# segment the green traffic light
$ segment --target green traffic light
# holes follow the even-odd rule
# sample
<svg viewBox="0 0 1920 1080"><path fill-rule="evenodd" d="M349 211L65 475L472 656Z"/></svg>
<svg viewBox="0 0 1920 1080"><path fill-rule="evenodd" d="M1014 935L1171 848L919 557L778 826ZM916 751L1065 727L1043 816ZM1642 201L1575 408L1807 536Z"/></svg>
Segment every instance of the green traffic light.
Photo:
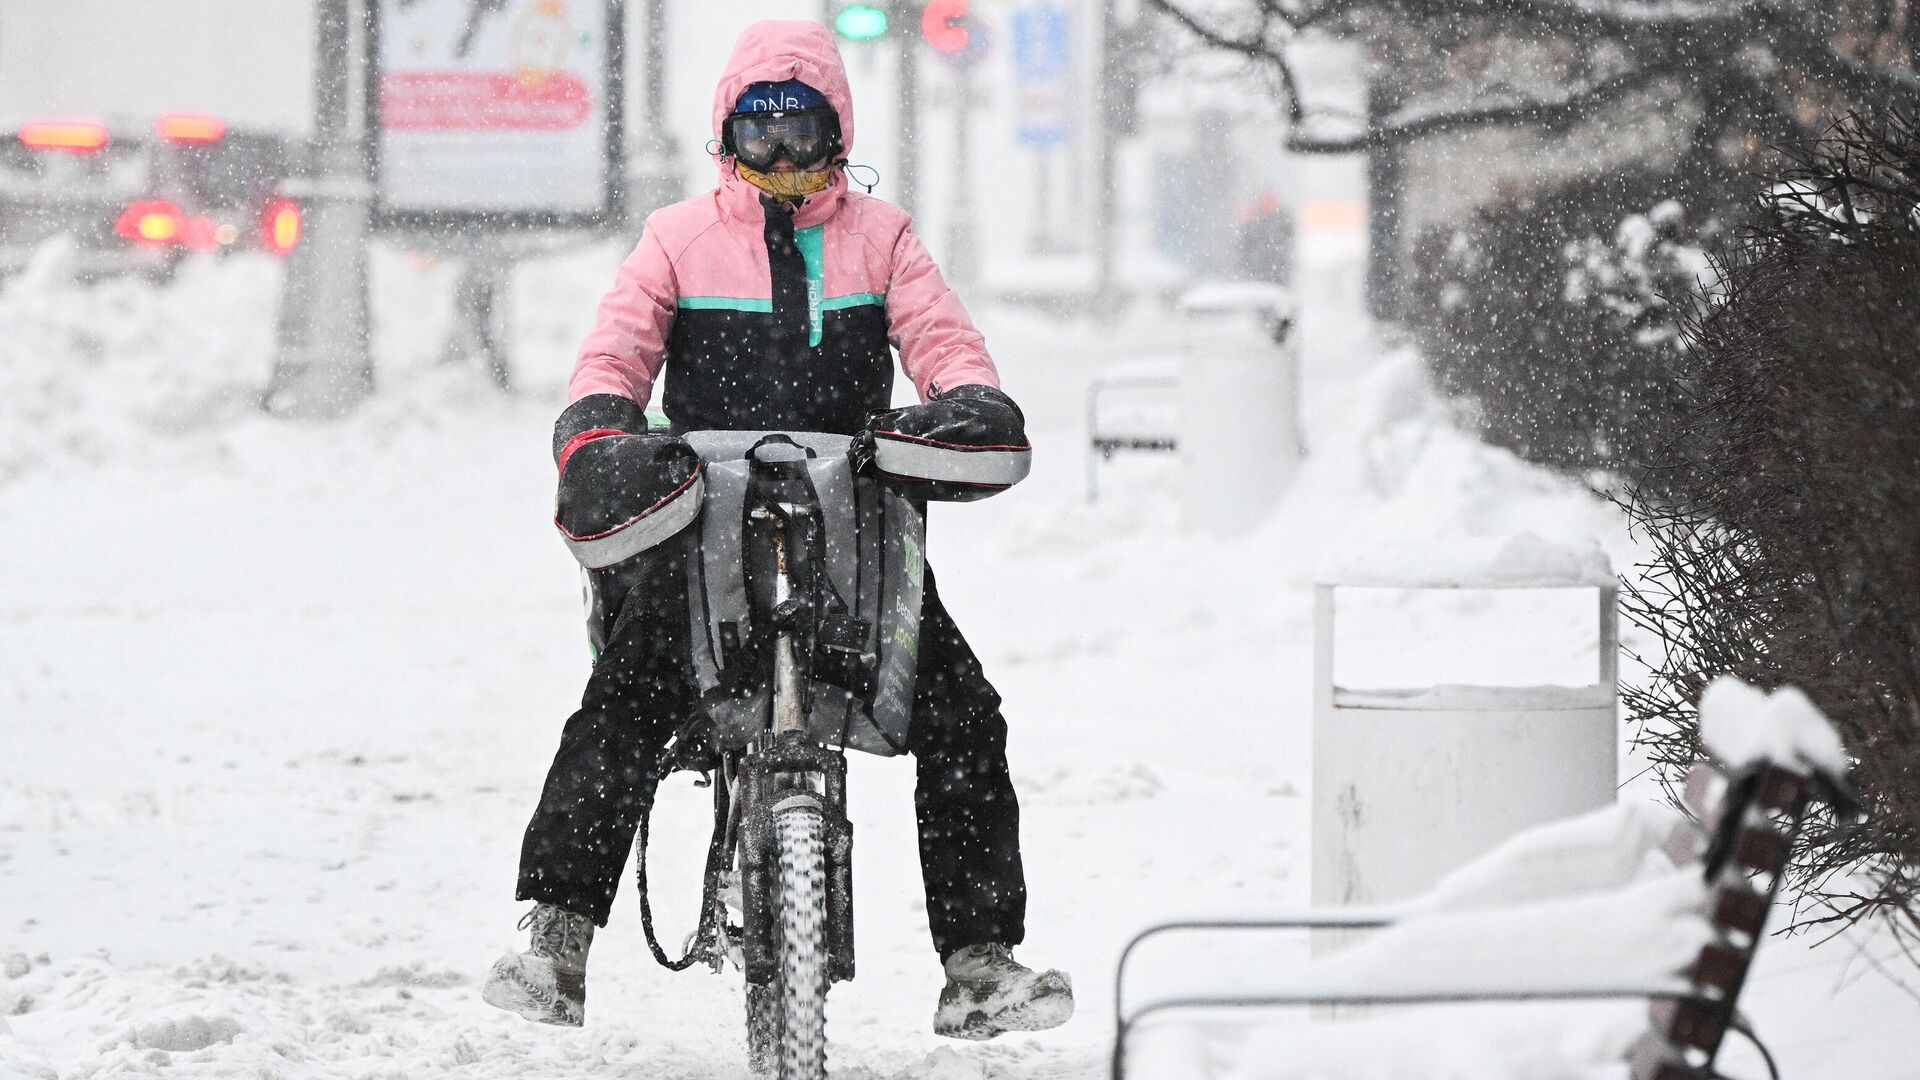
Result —
<svg viewBox="0 0 1920 1080"><path fill-rule="evenodd" d="M835 32L848 40L861 41L873 40L885 35L888 25L888 18L885 10L877 6L866 4L854 4L841 9L834 20Z"/></svg>

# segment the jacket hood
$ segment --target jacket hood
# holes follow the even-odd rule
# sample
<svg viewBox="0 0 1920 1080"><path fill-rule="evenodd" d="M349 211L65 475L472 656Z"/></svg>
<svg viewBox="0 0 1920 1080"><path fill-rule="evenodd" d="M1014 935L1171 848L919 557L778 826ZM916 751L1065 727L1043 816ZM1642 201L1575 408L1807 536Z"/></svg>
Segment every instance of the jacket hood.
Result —
<svg viewBox="0 0 1920 1080"><path fill-rule="evenodd" d="M830 30L822 24L802 21L760 21L742 30L717 86L712 109L713 138L719 139L723 122L744 90L754 82L776 82L797 78L824 94L838 116L844 153L852 147L854 123L850 90L845 68ZM718 193L722 210L743 220L759 220L762 214L759 190L737 175L729 157L718 155L714 158L720 174ZM844 170L834 169L827 190L805 198L794 214L795 227L811 227L834 215L848 190Z"/></svg>
<svg viewBox="0 0 1920 1080"><path fill-rule="evenodd" d="M854 136L854 121L850 90L845 68L831 31L822 24L804 21L761 21L744 28L737 40L716 89L712 114L713 136L719 139L723 122L742 93L753 83L799 79L822 93L837 113L843 146L850 152Z"/></svg>

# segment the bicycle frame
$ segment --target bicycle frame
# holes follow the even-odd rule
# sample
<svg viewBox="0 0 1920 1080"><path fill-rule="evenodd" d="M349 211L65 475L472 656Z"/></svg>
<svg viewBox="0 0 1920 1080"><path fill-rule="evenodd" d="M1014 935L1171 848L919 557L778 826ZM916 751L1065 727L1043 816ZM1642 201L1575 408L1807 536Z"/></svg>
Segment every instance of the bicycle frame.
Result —
<svg viewBox="0 0 1920 1080"><path fill-rule="evenodd" d="M749 983L762 984L773 978L777 955L770 901L774 816L781 810L802 801L819 809L827 834L829 979L836 982L853 979L854 963L851 869L852 828L846 814L846 765L844 755L809 737L805 667L799 655L795 629L783 627L775 642L773 694L766 733L741 752L725 755L722 772L730 794L727 866L741 888L740 962ZM776 547L774 598L776 608L791 599L790 549L792 515L798 508L783 503L777 514L763 508L752 513L779 518L783 526L774 532ZM717 948L714 963L729 950ZM723 937L731 937L731 928L723 927Z"/></svg>

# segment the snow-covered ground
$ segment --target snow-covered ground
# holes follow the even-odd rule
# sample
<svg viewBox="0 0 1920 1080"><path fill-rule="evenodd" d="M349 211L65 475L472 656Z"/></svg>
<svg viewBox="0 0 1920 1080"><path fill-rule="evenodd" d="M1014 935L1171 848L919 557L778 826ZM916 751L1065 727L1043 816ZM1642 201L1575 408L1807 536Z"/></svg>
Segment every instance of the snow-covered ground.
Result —
<svg viewBox="0 0 1920 1080"><path fill-rule="evenodd" d="M745 1077L737 977L663 973L647 958L630 892L594 946L588 1028L536 1028L479 1003L477 980L498 952L522 945L512 888L520 831L588 663L573 565L551 533L548 434L573 346L620 251L600 249L553 260L522 276L515 323L522 391L502 399L477 371L434 367L448 268L390 252L376 266L383 390L354 416L334 426L267 421L249 410L269 362L273 268L258 262L193 265L164 292L122 283L85 291L29 275L0 298L0 1077ZM926 937L905 762L861 760L853 776L861 976L833 992L829 1026L836 1077L941 1080L1105 1075L1114 959L1135 928L1179 912L1265 910L1306 901L1312 567L1367 544L1510 535L1595 536L1621 566L1633 550L1615 514L1594 496L1449 429L1407 352L1354 350L1306 371L1311 459L1278 512L1254 534L1226 541L1183 533L1168 461L1119 462L1093 506L1082 497L1082 395L1091 376L1126 353L1138 325L1099 327L993 308L978 313L1041 450L1032 480L1002 498L934 511L931 545L944 596L1007 699L1032 898L1026 959L1075 974L1081 1015L1063 1030L980 1045L943 1044L927 1031L940 976ZM1632 1033L1635 1009L1558 1006L1515 1036L1526 1052L1501 1056L1460 1049L1513 1018L1508 1010L1369 1021L1367 1034L1270 1028L1236 1054L1243 1076L1620 1076L1597 1062ZM1768 942L1747 1010L1792 1077L1920 1077L1920 1007L1879 970L1888 946L1872 939L1807 950L1800 941ZM1461 631L1487 602L1466 596L1450 606L1389 609L1371 645L1419 671L1485 675L1578 663L1581 611L1535 611L1546 630L1474 649ZM705 793L672 783L655 820L656 909L670 936L692 925ZM1143 969L1147 992L1298 957L1283 945L1261 960L1204 944ZM1160 1039L1166 1077L1199 1075L1177 1040ZM1738 1048L1725 1058L1734 1075L1760 1075L1756 1059Z"/></svg>

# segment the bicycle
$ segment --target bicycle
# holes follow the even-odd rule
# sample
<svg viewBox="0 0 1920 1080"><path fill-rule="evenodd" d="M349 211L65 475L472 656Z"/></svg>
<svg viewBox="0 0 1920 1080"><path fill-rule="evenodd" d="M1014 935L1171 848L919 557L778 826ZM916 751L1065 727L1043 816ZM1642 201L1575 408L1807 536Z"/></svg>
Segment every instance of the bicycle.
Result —
<svg viewBox="0 0 1920 1080"><path fill-rule="evenodd" d="M719 688L724 697L759 714L746 728L717 723L707 708L686 722L661 757L659 777L681 768L703 771L713 790L715 830L708 849L701 918L680 960L669 960L655 938L647 894L645 820L636 838L635 860L645 935L657 961L674 971L702 962L718 973L730 963L744 973L749 1061L754 1071L785 1080L823 1080L826 1074L825 999L831 985L854 977L851 871L852 829L846 813L846 760L852 711L846 712L834 738L821 727L820 682L833 667L853 682L872 675L881 620L860 618L840 596L832 578L824 516L791 466L851 443L843 436L750 433L758 439L745 456L751 468L786 469L786 481L764 484L761 494L787 497L750 498L739 528L741 560L766 569L748 589L772 663L741 665L766 679ZM879 497L879 479L856 478L869 502ZM910 602L918 609L918 569Z"/></svg>

